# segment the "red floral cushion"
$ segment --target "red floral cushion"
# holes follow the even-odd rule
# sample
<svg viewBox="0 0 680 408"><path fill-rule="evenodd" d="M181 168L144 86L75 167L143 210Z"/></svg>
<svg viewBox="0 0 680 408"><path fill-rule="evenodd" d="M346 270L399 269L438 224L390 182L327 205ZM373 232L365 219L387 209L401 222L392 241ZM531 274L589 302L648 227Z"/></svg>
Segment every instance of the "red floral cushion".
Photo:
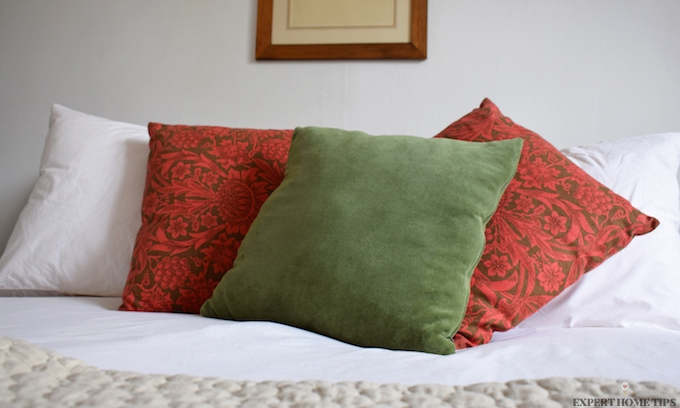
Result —
<svg viewBox="0 0 680 408"><path fill-rule="evenodd" d="M486 229L487 242L481 259L473 274L470 297L462 326L453 338L457 349L487 343L491 338L493 331L505 331L517 325L589 271L626 246L635 235L642 235L656 228L658 221L633 208L627 200L603 186L578 167L540 136L516 124L502 114L492 102L486 99L480 107L452 124L435 137L481 142L522 137L524 141L522 154L516 175L509 185Z"/></svg>
<svg viewBox="0 0 680 408"><path fill-rule="evenodd" d="M209 298L222 277L232 266L238 247L263 203L282 180L293 130L262 130L209 127L172 126L152 123L148 126L150 137L150 151L142 210L142 225L137 236L130 270L124 290L121 310L180 312L198 313L203 302Z"/></svg>

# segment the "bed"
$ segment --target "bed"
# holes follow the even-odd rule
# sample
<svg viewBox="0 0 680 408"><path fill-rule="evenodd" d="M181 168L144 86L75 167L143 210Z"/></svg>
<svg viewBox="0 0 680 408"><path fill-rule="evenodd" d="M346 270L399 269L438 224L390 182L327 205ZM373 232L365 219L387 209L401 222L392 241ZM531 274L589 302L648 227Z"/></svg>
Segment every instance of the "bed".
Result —
<svg viewBox="0 0 680 408"><path fill-rule="evenodd" d="M479 134L517 140L493 145L493 161L505 163L492 190L497 195L477 226L465 226L461 240L482 240L461 263L475 262L458 276L445 275L462 294L454 300L447 284L412 269L437 255L403 261L414 277L394 289L389 281L380 285L410 296L385 313L397 313L395 329L379 304L357 320L352 293L370 285L353 274L351 294L335 280L316 299L305 286L269 275L250 280L249 263L270 256L257 249L277 241L297 241L289 233L307 218L278 209L300 207L300 192L291 186L309 153L287 156L293 131L249 131L238 129L150 124L148 128L92 116L54 105L39 178L0 261L0 403L9 406L314 406L604 406L675 406L680 395L680 230L680 133L644 135L556 151L537 135L511 122L487 99L479 107L434 138L470 141ZM399 331L410 323L403 312L451 324L445 341L414 343ZM192 180L202 180L210 186L247 183L257 204L245 207L244 194L219 195L220 188L202 191ZM250 143L246 156L267 172L256 177L233 152ZM521 220L529 220L534 210L542 222L535 235L521 234ZM294 131L299 153L304 131L316 135L330 130L307 128ZM160 219L162 203L172 203L162 231L153 225ZM209 191L231 206L199 207L210 199ZM514 261L519 250L509 247L531 243L530 256ZM519 239L510 243L499 226L512 225ZM410 313L426 293L427 314ZM418 212L431 212L433 200L417 200ZM296 262L276 253L273 269ZM371 333L374 326L393 331L387 340ZM232 215L223 231L211 216ZM421 142L408 139L409 156L416 156ZM352 262L376 262L375 253L352 258ZM546 203L559 199L569 203L564 211ZM409 245L423 248L407 225ZM231 301L224 317L217 294ZM358 137L332 129L334 140ZM431 328L408 327L420 336L429 336ZM160 141L182 133L170 149ZM449 234L439 224L425 234ZM350 300L334 304L334 289ZM512 224L506 219L512 211L522 213ZM313 302L299 311L287 304ZM454 145L440 139L437 152ZM523 266L541 264L532 276ZM545 191L547 185L562 192L560 197ZM214 161L204 149L220 150ZM407 166L415 175L420 158ZM237 170L219 175L219 165ZM333 201L326 211L341 212ZM507 198L513 188L519 188L516 198ZM582 239L577 228L590 230ZM315 153L327 146L312 144ZM597 183L590 194L586 183ZM224 288L239 286L238 294ZM259 292L267 294L248 304ZM456 314L440 310L456 307ZM319 198L304 195L307 203ZM295 218L293 227L283 221Z"/></svg>

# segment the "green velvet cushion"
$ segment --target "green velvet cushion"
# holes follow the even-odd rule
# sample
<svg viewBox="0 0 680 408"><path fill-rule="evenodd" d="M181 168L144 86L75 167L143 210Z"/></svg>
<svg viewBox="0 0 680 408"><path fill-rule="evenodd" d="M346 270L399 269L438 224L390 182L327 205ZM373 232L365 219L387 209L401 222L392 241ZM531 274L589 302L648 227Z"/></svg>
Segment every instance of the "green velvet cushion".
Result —
<svg viewBox="0 0 680 408"><path fill-rule="evenodd" d="M451 338L462 323L469 295L471 275L483 251L485 225L495 210L505 188L515 173L522 144L520 139L486 143L475 143L444 139L429 139L407 136L376 136L334 129L308 127L295 129L284 180L264 204L243 241L233 267L223 278L200 312L205 316L237 320L262 320L278 322L314 331L356 345L449 354L456 350Z"/></svg>

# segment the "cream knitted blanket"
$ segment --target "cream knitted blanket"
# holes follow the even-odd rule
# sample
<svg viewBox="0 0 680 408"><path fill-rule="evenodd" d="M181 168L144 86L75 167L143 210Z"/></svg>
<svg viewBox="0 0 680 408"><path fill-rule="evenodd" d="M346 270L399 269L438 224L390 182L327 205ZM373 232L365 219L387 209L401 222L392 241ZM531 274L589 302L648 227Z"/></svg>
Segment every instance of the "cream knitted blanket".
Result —
<svg viewBox="0 0 680 408"><path fill-rule="evenodd" d="M26 342L0 336L0 407L284 407L357 407L372 406L397 407L428 407L451 406L500 407L621 406L673 406L680 403L680 389L660 383L627 381L626 395L623 393L622 380L595 378L555 378L512 381L504 383L482 383L468 386L379 384L366 382L352 382L332 383L320 381L289 382L285 381L236 381L218 378L206 378L183 375L151 375L110 370L100 370L76 359L64 357Z"/></svg>

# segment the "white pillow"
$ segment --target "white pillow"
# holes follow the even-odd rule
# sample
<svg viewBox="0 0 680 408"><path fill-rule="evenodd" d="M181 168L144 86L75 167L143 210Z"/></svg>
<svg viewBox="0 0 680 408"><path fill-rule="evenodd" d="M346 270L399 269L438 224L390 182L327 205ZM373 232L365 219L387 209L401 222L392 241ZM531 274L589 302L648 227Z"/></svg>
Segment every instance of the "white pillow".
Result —
<svg viewBox="0 0 680 408"><path fill-rule="evenodd" d="M59 105L53 105L51 113L49 129L42 157L39 177L27 203L19 218L0 261L0 294L7 295L74 294L81 295L121 296L128 272L135 238L141 224L141 205L149 150L147 129L142 126L108 120L78 112Z"/></svg>
<svg viewBox="0 0 680 408"><path fill-rule="evenodd" d="M680 168L680 132L635 137L562 150L566 156L596 179L631 202L635 207L659 220L660 224L654 231L642 236L635 237L627 247L590 272L517 327L521 329L550 326L571 327L648 327L680 330L680 221L680 192L677 175Z"/></svg>

